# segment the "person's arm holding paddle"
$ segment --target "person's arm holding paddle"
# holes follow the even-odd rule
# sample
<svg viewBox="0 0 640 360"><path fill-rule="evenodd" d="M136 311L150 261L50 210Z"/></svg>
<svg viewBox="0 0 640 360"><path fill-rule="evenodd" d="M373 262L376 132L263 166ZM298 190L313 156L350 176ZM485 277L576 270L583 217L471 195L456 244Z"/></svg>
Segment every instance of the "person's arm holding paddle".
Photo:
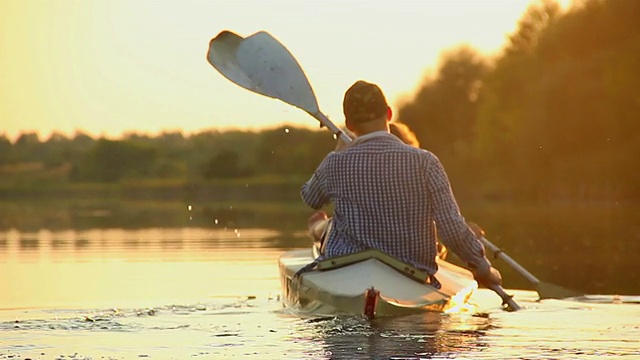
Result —
<svg viewBox="0 0 640 360"><path fill-rule="evenodd" d="M490 288L494 285L501 285L502 281L499 271L493 267L485 255L485 250L475 231L483 232L478 225L468 225L461 214L450 186L448 178L442 165L434 154L433 159L429 164L427 171L429 178L429 188L431 199L434 206L434 218L438 234L442 242L459 257L464 261L473 274L475 279L485 287Z"/></svg>

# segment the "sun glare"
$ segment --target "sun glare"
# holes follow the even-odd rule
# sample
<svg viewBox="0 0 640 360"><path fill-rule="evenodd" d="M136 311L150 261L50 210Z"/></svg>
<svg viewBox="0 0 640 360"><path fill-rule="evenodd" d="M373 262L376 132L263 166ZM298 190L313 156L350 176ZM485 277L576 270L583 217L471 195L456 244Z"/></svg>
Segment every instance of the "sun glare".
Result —
<svg viewBox="0 0 640 360"><path fill-rule="evenodd" d="M158 134L167 128L190 132L210 128L261 128L286 123L316 127L317 123L304 112L272 99L260 97L230 83L211 68L204 58L209 40L222 30L229 29L245 37L260 30L268 31L285 44L298 60L309 77L323 112L338 122L342 120L341 101L344 90L358 78L378 82L393 103L414 90L426 71L434 68L441 52L464 43L488 54L496 51L504 44L507 33L512 32L530 0L478 1L390 1L329 3L317 1L291 2L254 1L249 8L246 2L112 1L75 1L35 2L7 0L0 3L3 20L0 24L0 65L5 70L0 80L0 116L5 134L12 138L25 131L38 131L42 137L56 130L71 135L78 129L90 134L117 137L128 131Z"/></svg>

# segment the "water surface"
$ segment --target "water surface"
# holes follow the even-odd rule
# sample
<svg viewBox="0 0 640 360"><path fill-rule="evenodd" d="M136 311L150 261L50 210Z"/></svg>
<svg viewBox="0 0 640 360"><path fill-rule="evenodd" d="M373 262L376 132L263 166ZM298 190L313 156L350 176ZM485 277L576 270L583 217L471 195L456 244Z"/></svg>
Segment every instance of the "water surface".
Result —
<svg viewBox="0 0 640 360"><path fill-rule="evenodd" d="M502 311L498 297L485 290L478 291L472 299L474 307L464 312L449 314L428 314L367 320L358 316L301 316L281 307L277 259L285 250L308 246L305 233L284 233L274 229L185 227L181 228L145 228L141 229L97 228L58 231L42 230L31 232L12 229L0 233L0 359L177 359L200 358L215 359L231 357L263 359L551 359L640 358L640 296L607 294L586 296L578 299L537 301L537 293L525 290L509 290L524 310L514 313Z"/></svg>

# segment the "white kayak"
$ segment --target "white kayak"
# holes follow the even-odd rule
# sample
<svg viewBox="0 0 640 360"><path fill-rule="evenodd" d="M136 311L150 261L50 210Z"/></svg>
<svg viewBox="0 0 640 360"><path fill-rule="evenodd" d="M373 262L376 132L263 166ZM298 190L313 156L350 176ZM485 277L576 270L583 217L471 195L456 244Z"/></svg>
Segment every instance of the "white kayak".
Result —
<svg viewBox="0 0 640 360"><path fill-rule="evenodd" d="M305 273L294 279L295 272L314 261L316 253L315 248L286 251L279 259L280 278L283 291L283 300L284 306L303 313L332 315L339 314L361 314L368 317L407 314L430 311L441 312L466 303L473 292L478 286L471 273L467 270L443 260L437 259L439 270L435 276L441 284L441 288L437 289L429 284L429 274L378 250L372 249L339 257L319 261L314 270Z"/></svg>

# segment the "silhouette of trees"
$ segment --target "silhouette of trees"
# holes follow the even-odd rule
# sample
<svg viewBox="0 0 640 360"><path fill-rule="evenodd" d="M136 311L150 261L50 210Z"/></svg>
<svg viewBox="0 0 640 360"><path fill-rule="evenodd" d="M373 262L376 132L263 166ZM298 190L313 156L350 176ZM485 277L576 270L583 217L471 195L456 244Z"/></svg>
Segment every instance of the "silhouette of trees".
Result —
<svg viewBox="0 0 640 360"><path fill-rule="evenodd" d="M452 174L457 169L464 169L468 164L467 160L471 158L471 145L475 136L479 97L483 78L488 69L485 59L472 49L467 47L463 47L445 54L437 76L423 84L418 91L413 101L401 107L398 113L399 120L409 126L416 134L422 146L436 153Z"/></svg>
<svg viewBox="0 0 640 360"><path fill-rule="evenodd" d="M587 0L563 14L554 1L538 1L523 16L503 53L493 61L488 71L470 58L452 52L444 59L437 76L423 84L414 101L399 109L400 119L417 129L419 140L443 159L449 170L453 163L475 165L467 168L467 173L482 170L481 176L465 177L455 174L466 187L478 187L482 181L485 189L510 190L511 195L530 198L589 198L637 196L640 192L640 176L634 161L640 153L640 54L640 2L626 0ZM471 74L467 77L451 76L452 64L463 64L469 71L458 71L453 74ZM470 88L478 88L477 101L469 101ZM461 144L470 145L471 152L459 151ZM459 128L469 126L466 132Z"/></svg>
<svg viewBox="0 0 640 360"><path fill-rule="evenodd" d="M156 137L133 133L125 134L119 141L104 138L94 139L83 133L76 133L72 139L55 132L45 142L41 142L37 134L32 132L21 134L13 144L5 137L0 137L0 164L32 163L29 169L42 168L62 168L55 173L68 171L68 180L76 182L117 182L124 179L137 178L148 178L194 180L205 180L268 175L283 176L309 176L327 153L335 147L335 141L327 131L292 127L283 127L259 132L247 131L205 131L185 137L181 132L166 132Z"/></svg>
<svg viewBox="0 0 640 360"><path fill-rule="evenodd" d="M150 177L157 155L156 150L152 147L146 146L130 141L115 141L102 138L97 141L97 142L80 162L74 165L71 173L73 180L80 181L115 182L125 177Z"/></svg>
<svg viewBox="0 0 640 360"><path fill-rule="evenodd" d="M9 164L12 160L12 145L10 140L5 136L0 136L0 165L2 165Z"/></svg>
<svg viewBox="0 0 640 360"><path fill-rule="evenodd" d="M436 74L424 80L412 100L399 106L397 117L414 130L423 147L434 152L443 162L457 191L464 189L491 196L533 199L640 199L640 166L636 165L640 154L640 14L640 0L584 0L563 13L553 0L542 0L533 4L523 15L501 54L489 60L467 46L444 53ZM255 176L308 177L336 143L326 131L292 127L280 127L259 131L206 131L188 136L178 132L167 132L156 137L129 133L120 140L95 139L78 132L72 140L56 133L43 143L35 132L22 134L13 145L5 137L0 139L0 164L41 163L49 167L70 166L69 180L115 182L127 178L169 178L195 180Z"/></svg>
<svg viewBox="0 0 640 360"><path fill-rule="evenodd" d="M230 178L242 176L248 174L248 171L243 170L240 163L240 157L238 153L231 149L225 149L212 156L210 159L205 165L202 172L205 179L209 180L213 178Z"/></svg>
<svg viewBox="0 0 640 360"><path fill-rule="evenodd" d="M326 130L316 131L298 128L281 127L271 130L267 130L260 133L256 153L256 170L262 174L283 175L299 175L310 176L322 160L335 146L335 142Z"/></svg>

